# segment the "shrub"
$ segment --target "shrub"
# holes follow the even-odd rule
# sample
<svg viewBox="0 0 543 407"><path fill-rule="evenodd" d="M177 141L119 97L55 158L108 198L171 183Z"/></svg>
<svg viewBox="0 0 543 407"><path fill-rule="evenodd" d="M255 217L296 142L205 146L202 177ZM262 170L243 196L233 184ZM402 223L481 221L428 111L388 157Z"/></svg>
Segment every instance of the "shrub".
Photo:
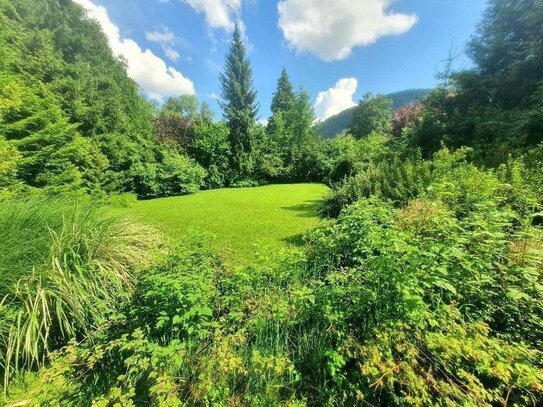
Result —
<svg viewBox="0 0 543 407"><path fill-rule="evenodd" d="M424 193L430 184L431 176L431 169L430 164L419 159L411 159L403 160L396 158L390 161L385 161L375 164L371 162L367 164L366 168L338 184L332 185L332 190L324 199L319 210L322 215L332 217L337 217L342 209L362 198L377 197L392 201L398 206L404 204L409 200Z"/></svg>
<svg viewBox="0 0 543 407"><path fill-rule="evenodd" d="M0 136L0 190L10 187L16 182L17 165L20 158L20 155L15 147L7 142L4 138Z"/></svg>
<svg viewBox="0 0 543 407"><path fill-rule="evenodd" d="M198 191L203 185L207 174L205 170L193 160L170 149L167 149L161 152L162 156L160 162L151 164L139 164L133 168L134 189L139 197L144 199L175 195L188 194Z"/></svg>
<svg viewBox="0 0 543 407"><path fill-rule="evenodd" d="M499 403L506 399L513 403L526 404L541 400L543 388L540 384L543 372L539 363L543 324L541 302L541 261L536 256L541 231L531 228L516 230L510 210L496 205L468 205L458 212L458 200L433 202L417 200L400 210L375 199L360 201L341 214L337 222L311 233L308 241L309 271L323 283L317 285L313 318L307 321L313 335L319 335L317 326L327 327L325 339L331 384L322 390L329 401L349 404L364 401L369 403L390 405L456 403L467 400L474 404ZM314 383L319 377L305 378Z"/></svg>

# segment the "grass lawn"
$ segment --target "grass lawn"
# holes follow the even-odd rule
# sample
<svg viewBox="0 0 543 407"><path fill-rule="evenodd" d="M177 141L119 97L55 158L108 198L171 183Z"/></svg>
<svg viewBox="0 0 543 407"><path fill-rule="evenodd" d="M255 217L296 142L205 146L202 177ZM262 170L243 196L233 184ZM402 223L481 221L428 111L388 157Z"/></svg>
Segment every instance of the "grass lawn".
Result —
<svg viewBox="0 0 543 407"><path fill-rule="evenodd" d="M147 223L157 226L173 239L178 240L195 233L211 234L213 243L217 249L223 252L226 260L235 265L244 265L250 263L256 252L274 253L291 244L300 244L302 234L319 224L319 219L315 211L319 201L327 191L327 187L320 184L291 184L289 185L274 185L252 188L226 189L202 191L192 195L166 198L137 202L133 207L118 210L124 214L133 215Z"/></svg>

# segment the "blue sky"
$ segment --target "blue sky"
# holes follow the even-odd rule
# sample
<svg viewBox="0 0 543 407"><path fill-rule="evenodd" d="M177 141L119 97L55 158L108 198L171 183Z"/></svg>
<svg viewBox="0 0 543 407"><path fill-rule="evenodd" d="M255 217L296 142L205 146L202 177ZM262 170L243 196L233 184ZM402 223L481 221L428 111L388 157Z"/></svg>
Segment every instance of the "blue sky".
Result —
<svg viewBox="0 0 543 407"><path fill-rule="evenodd" d="M286 67L295 86L302 86L309 92L319 117L325 118L355 103L365 92L386 93L410 88L431 87L436 83L434 76L452 45L462 50L481 17L487 3L482 0L192 0L73 0L89 10L89 15L100 22L115 53L123 56L128 61L128 72L140 85L149 97L160 101L169 96L184 93L195 93L200 100L208 102L220 116L220 110L215 97L220 94L219 77L234 21L239 21L244 29L260 104L260 118L269 116L269 106L281 68ZM469 60L464 56L457 60L458 67L469 66Z"/></svg>

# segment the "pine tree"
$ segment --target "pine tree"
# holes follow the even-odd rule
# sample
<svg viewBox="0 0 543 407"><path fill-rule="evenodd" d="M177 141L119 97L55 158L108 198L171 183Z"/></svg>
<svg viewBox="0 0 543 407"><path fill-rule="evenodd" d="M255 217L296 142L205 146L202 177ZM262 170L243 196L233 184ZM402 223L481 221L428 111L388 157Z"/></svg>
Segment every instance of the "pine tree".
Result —
<svg viewBox="0 0 543 407"><path fill-rule="evenodd" d="M229 51L226 57L225 68L219 79L221 84L222 96L221 108L230 131L229 139L230 143L232 166L234 170L246 175L251 154L253 148L251 138L251 129L255 122L258 110L258 106L256 102L256 92L253 87L252 71L241 36L240 28L236 25Z"/></svg>

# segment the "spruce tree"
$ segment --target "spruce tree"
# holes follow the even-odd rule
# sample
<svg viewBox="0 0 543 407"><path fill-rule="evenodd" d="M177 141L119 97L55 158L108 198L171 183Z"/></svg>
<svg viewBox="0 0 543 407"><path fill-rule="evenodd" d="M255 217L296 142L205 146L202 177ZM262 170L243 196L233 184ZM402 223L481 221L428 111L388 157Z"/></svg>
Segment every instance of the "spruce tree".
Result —
<svg viewBox="0 0 543 407"><path fill-rule="evenodd" d="M229 51L226 57L224 72L219 76L222 92L221 108L230 131L229 138L231 153L232 167L242 175L247 175L252 150L251 129L255 122L258 110L258 106L256 102L256 92L253 87L253 82L251 66L246 54L246 50L242 41L240 29L236 23Z"/></svg>
<svg viewBox="0 0 543 407"><path fill-rule="evenodd" d="M279 79L277 85L277 89L273 96L271 107L272 114L275 114L279 112L284 112L290 110L294 102L295 96L294 91L287 72L285 68L283 68Z"/></svg>
<svg viewBox="0 0 543 407"><path fill-rule="evenodd" d="M286 135L282 134L290 127L290 123L286 122L288 113L292 108L294 104L296 96L295 94L287 72L285 68L283 68L279 79L277 83L277 87L276 91L273 95L271 106L272 115L269 119L267 127L267 133L278 141Z"/></svg>

